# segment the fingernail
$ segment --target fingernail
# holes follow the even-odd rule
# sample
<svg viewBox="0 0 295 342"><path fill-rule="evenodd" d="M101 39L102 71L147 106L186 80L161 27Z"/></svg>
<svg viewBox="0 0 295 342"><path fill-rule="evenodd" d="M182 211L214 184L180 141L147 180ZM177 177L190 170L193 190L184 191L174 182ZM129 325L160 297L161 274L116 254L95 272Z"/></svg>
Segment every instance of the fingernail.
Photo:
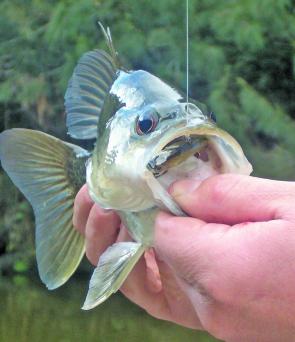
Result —
<svg viewBox="0 0 295 342"><path fill-rule="evenodd" d="M108 213L113 213L113 210L111 209L106 209L102 208L103 213L110 214Z"/></svg>
<svg viewBox="0 0 295 342"><path fill-rule="evenodd" d="M186 180L182 180L174 182L169 188L169 193L170 193L172 197L177 198L175 197L180 197L188 194L192 192L198 188L201 183L201 181L185 179Z"/></svg>
<svg viewBox="0 0 295 342"><path fill-rule="evenodd" d="M114 211L111 209L104 208L100 206L99 207L99 208L101 212L101 213L106 214L112 213Z"/></svg>

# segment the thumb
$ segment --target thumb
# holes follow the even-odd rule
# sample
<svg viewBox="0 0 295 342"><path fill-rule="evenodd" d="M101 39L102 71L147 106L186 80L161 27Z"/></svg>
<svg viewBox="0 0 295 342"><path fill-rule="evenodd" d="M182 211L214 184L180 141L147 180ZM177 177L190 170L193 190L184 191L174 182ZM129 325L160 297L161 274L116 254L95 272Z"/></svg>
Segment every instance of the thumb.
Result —
<svg viewBox="0 0 295 342"><path fill-rule="evenodd" d="M267 221L280 218L277 210L278 202L293 195L295 191L295 182L289 182L277 181L233 174L224 174L211 177L201 182L189 179L181 180L172 184L169 190L174 199L189 216L196 217L207 222L223 223L231 225L243 222L252 221Z"/></svg>

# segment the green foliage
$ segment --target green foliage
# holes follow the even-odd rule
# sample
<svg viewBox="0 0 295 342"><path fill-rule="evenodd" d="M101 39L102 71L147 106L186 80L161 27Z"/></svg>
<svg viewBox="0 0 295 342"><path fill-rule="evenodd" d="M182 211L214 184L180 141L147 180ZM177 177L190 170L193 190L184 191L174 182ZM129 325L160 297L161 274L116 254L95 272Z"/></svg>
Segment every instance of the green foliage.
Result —
<svg viewBox="0 0 295 342"><path fill-rule="evenodd" d="M99 47L107 48L102 34L97 28L97 19L111 28L115 45L126 67L147 70L166 80L176 88L185 91L185 2L178 0L143 1L125 0L85 0L81 1L67 0L2 0L0 4L0 131L10 127L30 127L43 130L65 138L65 123L63 98L68 80L78 59L85 51ZM190 96L204 103L215 112L219 125L234 135L242 145L253 166L256 175L280 179L295 179L295 160L294 150L295 144L294 127L295 109L295 14L293 0L250 0L240 1L190 0ZM0 239L5 244L5 253L11 255L20 250L26 258L32 254L33 226L31 213L28 206L6 177L1 175L1 196ZM4 261L13 267L15 260L20 260L18 255L13 262Z"/></svg>
<svg viewBox="0 0 295 342"><path fill-rule="evenodd" d="M25 272L28 270L28 265L25 261L21 260L17 260L14 264L14 269L15 271L20 273Z"/></svg>
<svg viewBox="0 0 295 342"><path fill-rule="evenodd" d="M30 282L23 284L19 276L14 287L10 282L6 288L0 287L0 305L4 310L0 317L0 341L7 342L38 342L42 341L47 342L102 342L106 341L135 342L141 341L148 342L177 342L182 341L191 342L195 341L202 342L217 342L217 340L204 332L183 328L175 324L153 318L138 307L118 294L111 297L107 302L93 310L85 312L79 309L84 298L86 282L80 282L76 279L71 286L66 286L52 293L48 292L45 288L39 288Z"/></svg>
<svg viewBox="0 0 295 342"><path fill-rule="evenodd" d="M33 244L33 218L29 204L25 201L23 201L19 193L8 179L8 177L1 173L0 176L0 187L1 191L0 202L0 209L1 213L0 220L0 277L2 272L2 274L23 273L27 271L31 265L34 253Z"/></svg>

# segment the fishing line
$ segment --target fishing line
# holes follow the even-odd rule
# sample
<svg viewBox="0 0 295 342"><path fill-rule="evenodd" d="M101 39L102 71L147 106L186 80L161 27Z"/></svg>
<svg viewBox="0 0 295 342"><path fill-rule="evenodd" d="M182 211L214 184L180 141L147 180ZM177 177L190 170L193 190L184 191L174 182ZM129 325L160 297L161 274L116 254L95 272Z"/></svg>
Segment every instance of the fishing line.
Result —
<svg viewBox="0 0 295 342"><path fill-rule="evenodd" d="M189 0L186 0L186 112L187 122L188 120L188 102L189 84Z"/></svg>

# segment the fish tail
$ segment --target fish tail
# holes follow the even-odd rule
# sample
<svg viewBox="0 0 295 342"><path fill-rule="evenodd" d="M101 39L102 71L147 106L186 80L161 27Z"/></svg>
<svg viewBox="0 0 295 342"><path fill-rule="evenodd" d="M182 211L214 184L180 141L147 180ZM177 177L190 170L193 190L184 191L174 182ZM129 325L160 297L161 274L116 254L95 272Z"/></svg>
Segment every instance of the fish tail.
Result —
<svg viewBox="0 0 295 342"><path fill-rule="evenodd" d="M116 243L109 247L100 257L98 264L93 273L90 281L89 288L86 299L82 308L84 310L88 310L93 308L100 304L110 297L114 293L119 290L125 280L137 262L144 252L146 248L143 244L135 242L119 242L121 243Z"/></svg>
<svg viewBox="0 0 295 342"><path fill-rule="evenodd" d="M41 132L25 129L11 129L0 134L0 157L2 166L14 183L30 202L34 210L36 225L36 254L39 273L41 279L49 289L54 289L65 283L77 268L84 254L85 248L84 238L73 227L72 220L74 199L76 194L85 181L85 163L89 155L87 151L77 146L66 143L56 138Z"/></svg>

